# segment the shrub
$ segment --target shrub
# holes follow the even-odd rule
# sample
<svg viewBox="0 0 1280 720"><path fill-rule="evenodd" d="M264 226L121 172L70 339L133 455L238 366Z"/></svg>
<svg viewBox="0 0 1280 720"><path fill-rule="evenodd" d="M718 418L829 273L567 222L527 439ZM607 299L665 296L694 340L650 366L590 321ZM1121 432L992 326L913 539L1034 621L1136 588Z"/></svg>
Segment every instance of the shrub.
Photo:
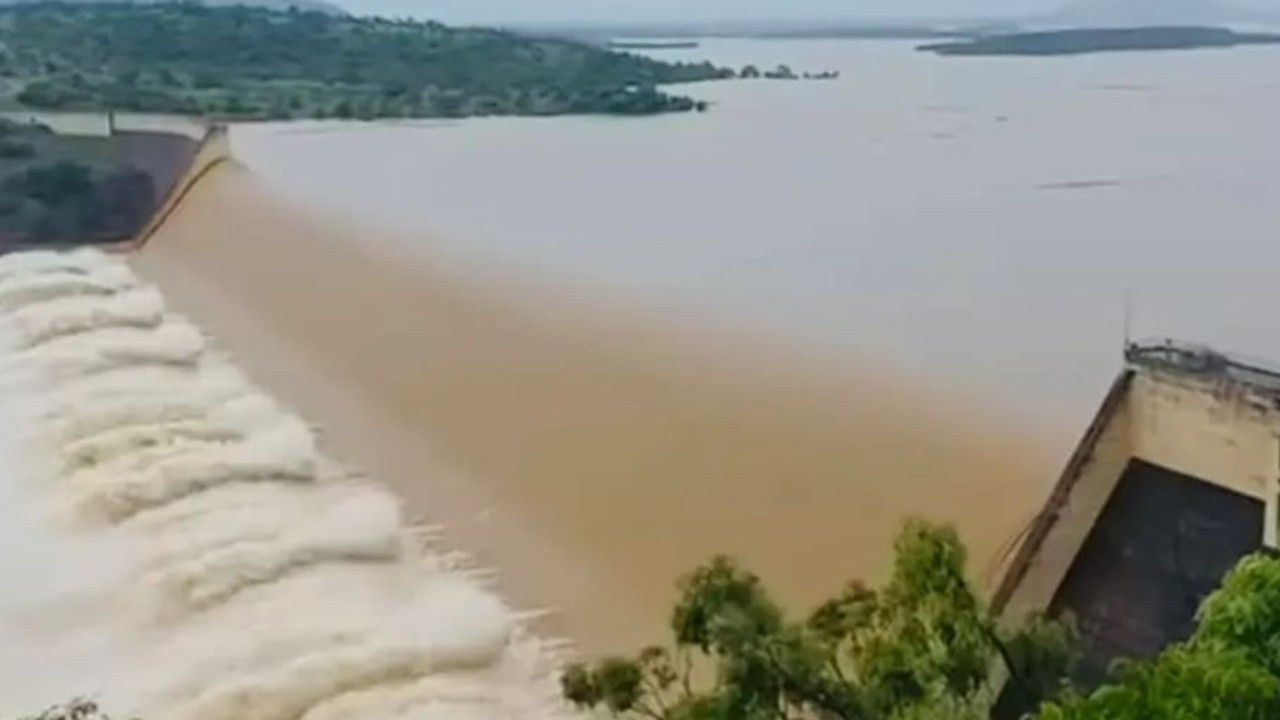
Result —
<svg viewBox="0 0 1280 720"><path fill-rule="evenodd" d="M0 159L27 159L35 156L36 152L34 147L31 143L11 138L0 139Z"/></svg>

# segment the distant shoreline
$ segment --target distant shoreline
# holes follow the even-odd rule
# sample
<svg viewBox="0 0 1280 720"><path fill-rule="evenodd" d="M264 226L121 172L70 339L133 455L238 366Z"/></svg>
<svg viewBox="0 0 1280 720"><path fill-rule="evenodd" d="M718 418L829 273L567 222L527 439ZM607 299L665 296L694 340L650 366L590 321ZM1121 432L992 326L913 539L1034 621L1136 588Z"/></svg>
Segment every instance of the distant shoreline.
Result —
<svg viewBox="0 0 1280 720"><path fill-rule="evenodd" d="M1152 26L1129 28L1079 28L982 36L963 40L920 45L917 50L945 56L1036 56L1073 55L1106 52L1122 52L1236 47L1246 45L1280 44L1280 35L1259 33L1241 33L1226 28L1193 26Z"/></svg>
<svg viewBox="0 0 1280 720"><path fill-rule="evenodd" d="M576 38L598 43L648 44L653 43L699 43L708 39L793 40L821 39L826 40L938 40L974 37L984 33L1018 31L1019 27L1012 23L972 23L951 25L927 23L915 24L885 24L838 22L766 24L747 23L602 25L516 26L512 30L529 34Z"/></svg>
<svg viewBox="0 0 1280 720"><path fill-rule="evenodd" d="M621 39L609 41L607 47L613 50L658 50L681 49L697 49L701 44L696 41L659 41L625 40Z"/></svg>

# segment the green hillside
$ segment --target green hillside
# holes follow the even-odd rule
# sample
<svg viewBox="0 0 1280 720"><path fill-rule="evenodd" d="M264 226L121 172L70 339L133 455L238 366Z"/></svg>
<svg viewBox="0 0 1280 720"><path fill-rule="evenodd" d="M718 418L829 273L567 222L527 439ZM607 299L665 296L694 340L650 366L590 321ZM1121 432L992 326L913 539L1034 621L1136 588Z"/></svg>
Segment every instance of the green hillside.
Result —
<svg viewBox="0 0 1280 720"><path fill-rule="evenodd" d="M436 23L354 17L323 12L163 3L138 5L114 3L67 4L43 3L0 6L0 104L43 110L114 110L212 116L232 119L458 117L478 115L641 114L702 109L700 103L659 90L657 85L731 77L733 72L704 64L666 63L567 40L527 37L489 29L453 28Z"/></svg>

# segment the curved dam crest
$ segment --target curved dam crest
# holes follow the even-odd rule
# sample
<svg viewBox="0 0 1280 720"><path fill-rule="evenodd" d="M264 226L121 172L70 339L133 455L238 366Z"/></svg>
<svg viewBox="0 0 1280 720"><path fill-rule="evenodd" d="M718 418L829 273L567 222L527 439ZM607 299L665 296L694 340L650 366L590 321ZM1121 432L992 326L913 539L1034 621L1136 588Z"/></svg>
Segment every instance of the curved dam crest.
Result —
<svg viewBox="0 0 1280 720"><path fill-rule="evenodd" d="M77 695L91 695L122 716L210 720L442 717L527 718L560 716L553 651L526 631L523 620L485 588L489 576L465 556L434 549L435 532L408 527L395 497L317 451L313 429L262 391L120 260L93 250L15 253L0 258L0 419L5 481L0 486L4 592L0 601L0 713L18 716Z"/></svg>

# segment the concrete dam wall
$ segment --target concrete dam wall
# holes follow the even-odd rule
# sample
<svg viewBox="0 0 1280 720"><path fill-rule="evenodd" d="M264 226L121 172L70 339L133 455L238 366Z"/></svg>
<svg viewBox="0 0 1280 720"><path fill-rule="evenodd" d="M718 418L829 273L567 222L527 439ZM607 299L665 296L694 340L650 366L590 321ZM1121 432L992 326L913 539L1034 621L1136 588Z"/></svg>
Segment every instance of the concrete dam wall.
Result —
<svg viewBox="0 0 1280 720"><path fill-rule="evenodd" d="M996 591L995 602L1012 619L1039 610L1076 615L1087 647L1081 679L1088 685L1102 680L1110 662L1118 658L1151 658L1167 645L1190 636L1197 607L1241 556L1276 545L1277 503L1280 498L1280 371L1259 362L1232 357L1204 347L1168 341L1129 347L1127 363Z"/></svg>

